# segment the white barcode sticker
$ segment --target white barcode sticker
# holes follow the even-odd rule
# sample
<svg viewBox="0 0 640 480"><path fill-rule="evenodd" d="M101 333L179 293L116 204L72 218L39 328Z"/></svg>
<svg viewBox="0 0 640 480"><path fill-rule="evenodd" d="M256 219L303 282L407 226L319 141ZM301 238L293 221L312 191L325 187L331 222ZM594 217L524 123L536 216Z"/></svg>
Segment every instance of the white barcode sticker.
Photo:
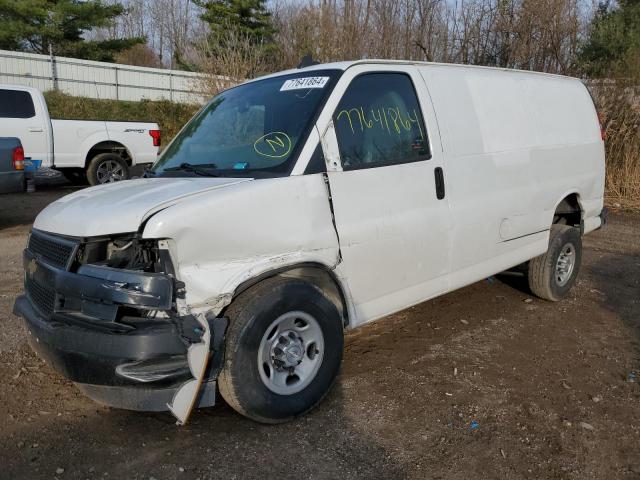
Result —
<svg viewBox="0 0 640 480"><path fill-rule="evenodd" d="M302 89L320 88L324 88L324 87L329 79L329 77L306 77L300 78L290 79L284 82L284 83L280 89L280 91L284 91Z"/></svg>

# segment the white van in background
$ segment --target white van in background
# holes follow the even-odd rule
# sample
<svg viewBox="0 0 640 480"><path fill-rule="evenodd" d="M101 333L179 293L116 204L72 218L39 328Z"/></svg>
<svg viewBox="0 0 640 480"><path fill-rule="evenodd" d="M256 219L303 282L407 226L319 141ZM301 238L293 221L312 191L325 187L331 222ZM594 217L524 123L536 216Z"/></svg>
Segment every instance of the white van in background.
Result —
<svg viewBox="0 0 640 480"><path fill-rule="evenodd" d="M218 94L182 130L151 169L152 177L80 191L52 203L37 217L25 253L25 295L18 298L14 310L26 320L31 345L92 398L112 406L143 410L170 410L184 423L195 406L212 405L217 385L223 397L237 411L257 421L273 423L290 419L313 408L332 386L342 361L343 329L356 327L524 263L532 292L553 302L564 297L573 285L580 269L582 236L602 226L604 178L604 148L595 108L585 86L577 79L536 73L454 65L367 60L313 66L259 78Z"/></svg>
<svg viewBox="0 0 640 480"><path fill-rule="evenodd" d="M0 85L0 136L20 138L27 157L42 161L41 167L51 167L61 171L70 181L80 183L88 180L91 185L113 182L130 178L130 169L137 165L152 164L156 159L161 140L161 133L156 123L71 120L59 120L50 118L45 98L38 89L27 87L8 85Z"/></svg>

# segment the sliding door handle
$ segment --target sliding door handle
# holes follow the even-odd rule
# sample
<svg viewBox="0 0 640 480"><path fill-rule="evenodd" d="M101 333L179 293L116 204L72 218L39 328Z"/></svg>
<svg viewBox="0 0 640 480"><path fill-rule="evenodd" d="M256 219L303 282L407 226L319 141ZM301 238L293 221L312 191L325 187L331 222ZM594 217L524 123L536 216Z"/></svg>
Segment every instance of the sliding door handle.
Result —
<svg viewBox="0 0 640 480"><path fill-rule="evenodd" d="M441 167L436 167L434 170L436 193L437 199L442 200L445 196L445 189L444 176L443 171Z"/></svg>

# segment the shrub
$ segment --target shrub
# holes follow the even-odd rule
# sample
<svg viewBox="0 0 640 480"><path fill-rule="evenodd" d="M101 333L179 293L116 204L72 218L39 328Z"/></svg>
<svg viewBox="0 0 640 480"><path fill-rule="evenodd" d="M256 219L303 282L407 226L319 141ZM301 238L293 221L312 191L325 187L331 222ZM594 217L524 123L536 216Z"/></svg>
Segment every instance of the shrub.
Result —
<svg viewBox="0 0 640 480"><path fill-rule="evenodd" d="M608 205L619 206L623 208L634 209L640 209L640 105L634 84L620 81L610 81L597 84L591 86L601 118L606 137L605 143L606 153L606 177L605 200Z"/></svg>

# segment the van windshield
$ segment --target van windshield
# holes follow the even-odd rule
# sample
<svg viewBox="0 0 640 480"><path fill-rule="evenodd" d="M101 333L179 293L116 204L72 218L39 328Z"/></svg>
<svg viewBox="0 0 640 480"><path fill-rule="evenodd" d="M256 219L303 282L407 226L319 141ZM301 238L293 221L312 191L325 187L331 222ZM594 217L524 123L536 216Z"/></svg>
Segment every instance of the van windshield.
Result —
<svg viewBox="0 0 640 480"><path fill-rule="evenodd" d="M224 91L215 97L187 124L154 165L152 170L156 175L251 176L285 176L289 174L319 111L339 76L339 70L318 70L309 72L280 76L246 84Z"/></svg>

